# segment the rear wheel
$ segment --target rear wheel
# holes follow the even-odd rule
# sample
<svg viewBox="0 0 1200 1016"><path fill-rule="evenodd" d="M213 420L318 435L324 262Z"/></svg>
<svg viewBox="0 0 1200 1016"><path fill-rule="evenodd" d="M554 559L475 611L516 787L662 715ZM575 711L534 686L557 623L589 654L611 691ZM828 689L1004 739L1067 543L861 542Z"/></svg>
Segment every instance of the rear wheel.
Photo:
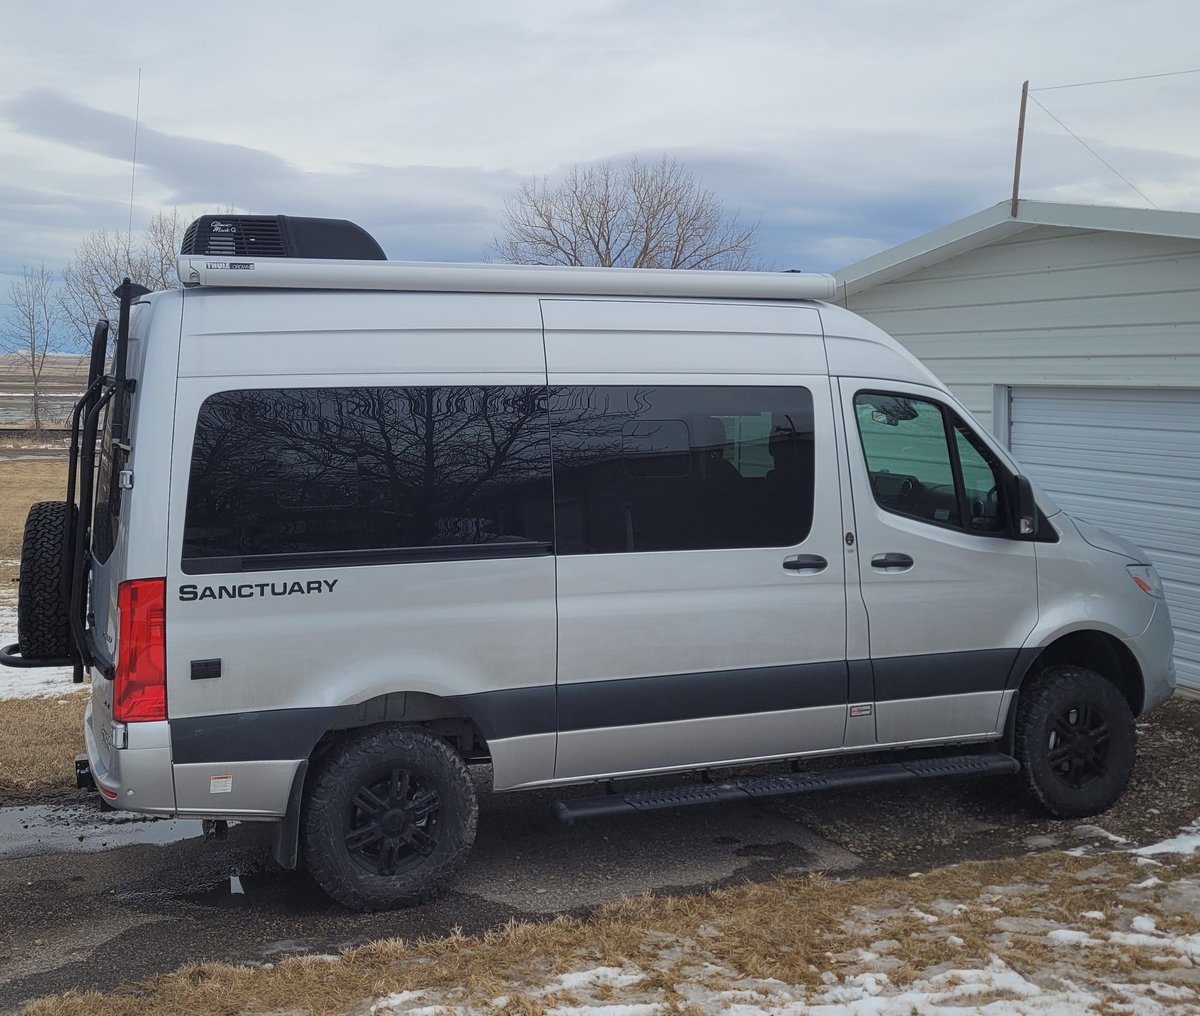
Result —
<svg viewBox="0 0 1200 1016"><path fill-rule="evenodd" d="M346 743L330 755L316 776L307 803L304 824L304 843L307 867L326 893L345 905L362 910L382 910L415 904L435 895L461 865L474 842L479 807L465 765L447 743L420 726L395 726L371 729Z"/></svg>
<svg viewBox="0 0 1200 1016"><path fill-rule="evenodd" d="M1118 800L1131 778L1136 752L1136 732L1131 708L1122 693L1111 683L1093 671L1081 667L1061 665L1041 670L1020 693L1016 725L1016 752L1028 790L1047 812L1057 817L1082 817L1104 812Z"/></svg>
<svg viewBox="0 0 1200 1016"><path fill-rule="evenodd" d="M30 508L24 530L18 586L18 644L22 657L29 660L66 658L70 651L69 613L62 590L65 539L76 518L77 509L66 502L38 502Z"/></svg>

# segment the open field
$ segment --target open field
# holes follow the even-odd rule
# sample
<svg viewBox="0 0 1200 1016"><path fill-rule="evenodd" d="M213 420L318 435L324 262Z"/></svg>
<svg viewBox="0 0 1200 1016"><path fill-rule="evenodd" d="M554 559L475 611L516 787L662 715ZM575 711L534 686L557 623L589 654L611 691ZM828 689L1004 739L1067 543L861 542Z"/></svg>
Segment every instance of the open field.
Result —
<svg viewBox="0 0 1200 1016"><path fill-rule="evenodd" d="M87 356L77 354L53 354L48 356L43 374L43 382L53 387L64 388L75 386L75 391L86 381L88 362ZM0 354L0 389L7 390L9 385L28 385L28 376L23 369L17 356L13 354Z"/></svg>
<svg viewBox="0 0 1200 1016"><path fill-rule="evenodd" d="M21 459L0 461L0 586L6 589L15 589L25 518L31 505L41 500L60 500L64 497L66 481L66 458L50 459Z"/></svg>
<svg viewBox="0 0 1200 1016"><path fill-rule="evenodd" d="M86 357L74 355L52 355L47 359L41 382L43 424L48 427L61 429L77 396L86 386L88 361ZM0 354L0 439L5 429L26 427L32 414L30 397L31 383L28 374L13 354Z"/></svg>

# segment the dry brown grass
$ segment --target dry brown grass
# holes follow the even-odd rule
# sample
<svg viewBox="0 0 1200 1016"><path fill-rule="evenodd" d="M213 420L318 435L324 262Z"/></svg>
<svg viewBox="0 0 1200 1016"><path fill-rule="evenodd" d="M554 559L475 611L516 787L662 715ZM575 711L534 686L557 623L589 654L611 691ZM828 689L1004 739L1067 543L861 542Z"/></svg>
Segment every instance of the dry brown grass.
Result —
<svg viewBox="0 0 1200 1016"><path fill-rule="evenodd" d="M75 787L71 761L82 749L82 717L87 695L74 693L61 697L0 701L0 801L66 792ZM19 559L25 518L29 508L36 501L61 499L65 492L66 459L0 461L0 586L4 603L15 604Z"/></svg>
<svg viewBox="0 0 1200 1016"><path fill-rule="evenodd" d="M75 787L72 761L75 755L83 751L83 714L87 700L87 694L75 692L61 697L6 700L0 701L0 803L16 798L42 797L71 791Z"/></svg>
<svg viewBox="0 0 1200 1016"><path fill-rule="evenodd" d="M60 500L65 496L66 482L66 458L61 459L0 461L0 581L5 589L14 589L17 578L17 561L20 555L25 519L31 504L44 500Z"/></svg>
<svg viewBox="0 0 1200 1016"><path fill-rule="evenodd" d="M384 940L344 952L339 963L292 957L270 968L198 964L111 994L73 993L41 1000L24 1010L25 1016L165 1016L183 1013L219 1016L299 1010L317 1016L365 1011L364 1001L395 992L433 990L445 1004L474 1010L536 1015L571 999L568 993L541 994L535 989L561 973L600 966L631 967L646 973L645 979L625 991L622 1001L654 1001L674 1012L692 1011L675 986L685 980L726 991L744 978L775 978L787 984L817 987L822 970L841 975L856 971L865 947L882 953L892 982L903 986L942 964L979 969L995 955L1029 979L1046 969L1056 951L1046 938L1047 927L1080 925L1095 931L1098 925L1081 917L1084 910L1103 909L1109 916L1108 929L1120 929L1134 913L1155 916L1164 931L1183 927L1168 905L1172 879L1200 874L1200 860L1170 859L1154 872L1166 884L1121 914L1120 894L1146 874L1127 853L1083 858L1056 853L949 867L918 878L836 882L816 876L740 886L697 897L637 898L602 908L589 920L563 917L544 924L513 923L477 938L449 937L421 942ZM1102 943L1059 951L1056 962L1069 962L1070 973L1102 996L1110 979L1190 980L1190 963L1182 957L1176 969L1149 968L1125 947ZM490 1002L503 994L509 1006L491 1010ZM720 974L699 970L702 963L714 964ZM1001 997L989 990L979 1003Z"/></svg>

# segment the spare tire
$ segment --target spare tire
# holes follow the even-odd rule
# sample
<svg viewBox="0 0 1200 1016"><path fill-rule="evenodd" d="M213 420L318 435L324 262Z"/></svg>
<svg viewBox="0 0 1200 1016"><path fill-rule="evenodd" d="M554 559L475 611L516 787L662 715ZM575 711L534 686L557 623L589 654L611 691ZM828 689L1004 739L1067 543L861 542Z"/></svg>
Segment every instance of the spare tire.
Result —
<svg viewBox="0 0 1200 1016"><path fill-rule="evenodd" d="M78 509L72 504L57 501L35 503L29 511L25 525L19 575L18 598L18 644L21 656L26 660L63 659L69 656L71 644L68 607L63 595L64 546L68 531L74 532Z"/></svg>

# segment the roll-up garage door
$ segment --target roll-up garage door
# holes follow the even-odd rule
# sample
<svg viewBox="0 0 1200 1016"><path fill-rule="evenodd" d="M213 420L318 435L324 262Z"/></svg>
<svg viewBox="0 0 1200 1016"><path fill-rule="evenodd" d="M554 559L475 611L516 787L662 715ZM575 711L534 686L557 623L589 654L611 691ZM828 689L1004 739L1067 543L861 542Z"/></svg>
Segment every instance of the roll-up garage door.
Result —
<svg viewBox="0 0 1200 1016"><path fill-rule="evenodd" d="M1011 389L1011 449L1024 468L1067 512L1117 533L1142 547L1160 572L1176 633L1176 663L1180 684L1200 690L1200 390L1019 387Z"/></svg>

